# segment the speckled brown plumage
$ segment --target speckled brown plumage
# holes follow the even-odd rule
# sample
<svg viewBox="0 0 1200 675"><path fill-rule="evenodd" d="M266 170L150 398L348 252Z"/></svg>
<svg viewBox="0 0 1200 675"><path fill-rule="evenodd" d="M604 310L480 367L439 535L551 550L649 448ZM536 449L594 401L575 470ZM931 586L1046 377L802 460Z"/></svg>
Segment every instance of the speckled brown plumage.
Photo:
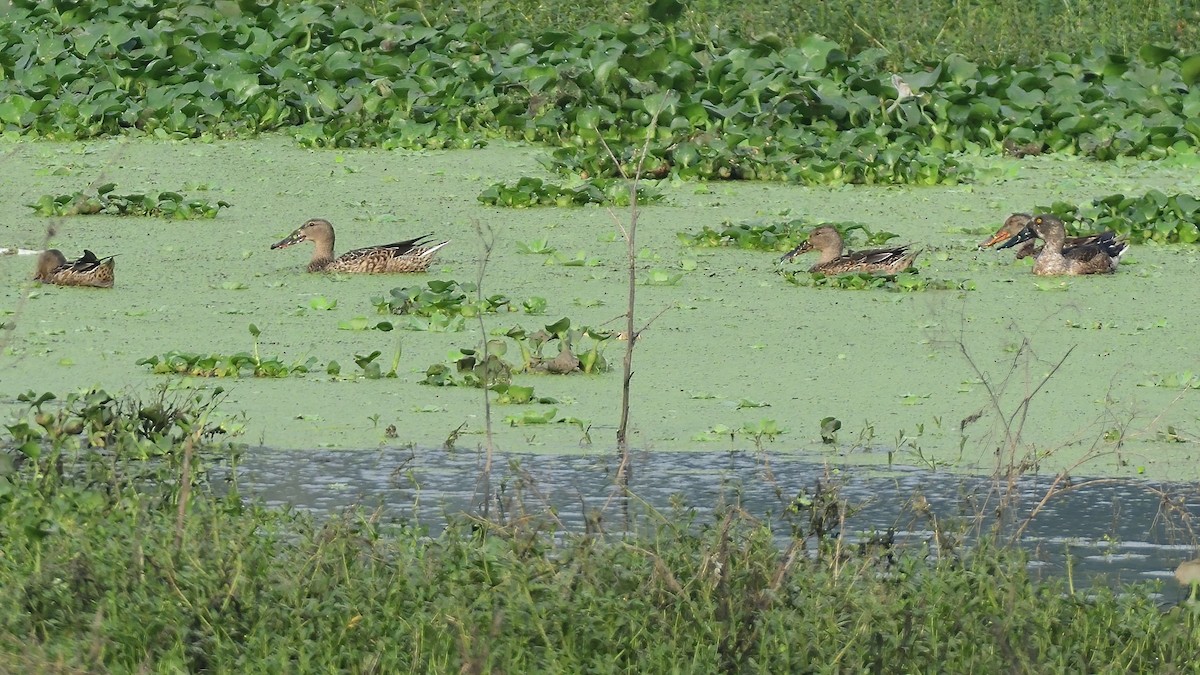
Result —
<svg viewBox="0 0 1200 675"><path fill-rule="evenodd" d="M809 272L830 275L859 272L893 274L903 271L911 267L915 258L920 251L909 251L909 246L864 250L842 254L844 243L841 235L836 228L829 226L822 226L813 230L806 241L782 257L781 262L790 260L800 254L815 250L822 254L817 262L809 268Z"/></svg>
<svg viewBox="0 0 1200 675"><path fill-rule="evenodd" d="M1115 273L1121 256L1127 249L1127 243L1114 237L1102 238L1095 243L1079 245L1064 250L1065 228L1063 222L1054 215L1042 214L1033 217L1023 229L999 247L1001 249L1011 247L1036 237L1041 238L1046 244L1037 255L1032 272L1037 275L1048 276Z"/></svg>
<svg viewBox="0 0 1200 675"><path fill-rule="evenodd" d="M313 241L314 253L307 267L308 272L333 272L366 274L387 273L410 273L425 272L430 265L434 254L450 242L446 241L435 244L428 244L429 235L393 243L354 249L334 259L333 253L335 241L334 228L326 219L310 219L284 239L272 245L272 249L284 248L305 241Z"/></svg>
<svg viewBox="0 0 1200 675"><path fill-rule="evenodd" d="M994 233L989 239L980 244L980 248L988 248L1007 241L1018 234L1032 219L1031 214L1021 213L1014 213L1007 218L1001 228ZM1107 245L1115 243L1116 237L1115 233L1111 231L1106 231L1097 234L1065 237L1063 251L1065 255L1070 256L1073 248L1092 244ZM1042 249L1030 238L1016 248L1016 258L1020 259L1030 256L1036 256Z"/></svg>
<svg viewBox="0 0 1200 675"><path fill-rule="evenodd" d="M49 249L39 255L34 279L43 283L67 286L81 286L103 288L113 288L115 281L115 262L113 256L99 258L91 251L86 249L81 257L73 261L68 261L59 249Z"/></svg>

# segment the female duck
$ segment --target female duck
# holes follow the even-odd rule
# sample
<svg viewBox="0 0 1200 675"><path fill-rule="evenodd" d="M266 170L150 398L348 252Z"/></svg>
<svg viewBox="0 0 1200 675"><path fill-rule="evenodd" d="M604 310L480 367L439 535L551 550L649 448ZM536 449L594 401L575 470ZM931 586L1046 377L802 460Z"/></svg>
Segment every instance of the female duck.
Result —
<svg viewBox="0 0 1200 675"><path fill-rule="evenodd" d="M434 254L450 242L446 241L427 246L428 235L394 243L355 249L335 258L333 254L335 239L333 227L326 219L310 219L284 239L272 245L270 249L280 249L305 241L312 241L315 246L313 255L307 268L308 272L331 272L371 274L380 273L413 273L426 271L430 265Z"/></svg>
<svg viewBox="0 0 1200 675"><path fill-rule="evenodd" d="M998 248L1008 248L1036 237L1040 238L1046 243L1036 257L1033 269L1033 274L1047 276L1115 273L1120 257L1127 250L1127 243L1114 237L1103 238L1095 243L1078 245L1064 251L1065 229L1063 222L1057 217L1046 213L1033 217L1023 229Z"/></svg>
<svg viewBox="0 0 1200 675"><path fill-rule="evenodd" d="M1032 219L1031 215L1023 213L1014 213L1007 218L1001 228L986 241L980 244L980 248L992 247L999 243L1007 241L1019 233ZM1093 244L1111 243L1115 241L1115 233L1111 231L1107 231L1091 235L1064 237L1064 255L1070 255L1069 251L1074 247ZM1035 247L1035 243L1032 239L1023 243L1016 251L1016 258L1020 259L1040 253L1042 247Z"/></svg>
<svg viewBox="0 0 1200 675"><path fill-rule="evenodd" d="M920 251L909 252L909 246L864 250L842 254L844 243L841 234L833 226L822 226L813 230L806 241L782 257L780 262L785 262L803 253L816 250L821 254L816 263L809 268L809 272L830 275L865 272L872 273L894 274L910 268Z"/></svg>
<svg viewBox="0 0 1200 675"><path fill-rule="evenodd" d="M68 261L59 249L50 249L40 253L34 279L43 283L67 286L81 286L103 288L112 288L115 280L114 268L115 264L114 257L99 258L91 251L86 249L81 257L73 261Z"/></svg>

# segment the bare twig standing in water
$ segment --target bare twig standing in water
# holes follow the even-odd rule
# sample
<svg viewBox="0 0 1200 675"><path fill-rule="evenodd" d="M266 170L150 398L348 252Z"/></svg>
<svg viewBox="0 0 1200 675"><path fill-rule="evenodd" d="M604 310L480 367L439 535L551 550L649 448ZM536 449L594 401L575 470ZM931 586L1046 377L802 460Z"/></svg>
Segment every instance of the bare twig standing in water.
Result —
<svg viewBox="0 0 1200 675"><path fill-rule="evenodd" d="M666 107L673 103L673 95L665 94L651 116L645 135L645 141L636 158L637 164L633 176L629 175L603 136L597 129L598 138L623 179L628 182L630 200L629 221L624 224L610 207L608 212L626 242L627 264L627 299L625 335L628 343L624 357L620 421L617 431L617 443L621 458L617 474L617 481L626 488L629 484L632 470L629 452L628 433L633 355L639 335L649 324L638 330L635 325L636 291L636 233L640 212L638 206L638 190L651 140L654 136L658 118Z"/></svg>
<svg viewBox="0 0 1200 675"><path fill-rule="evenodd" d="M491 493L490 480L495 449L487 373L489 358L488 336L483 317L484 311L478 311L477 316L482 344L482 361L485 375L482 389L485 420L485 452L484 465L477 486L477 492L481 494L482 516L485 520L489 518ZM481 309L484 303L483 284L488 264L495 245L495 233L490 225L485 226L476 220L472 222L483 247L483 255L480 259L476 283L476 300Z"/></svg>

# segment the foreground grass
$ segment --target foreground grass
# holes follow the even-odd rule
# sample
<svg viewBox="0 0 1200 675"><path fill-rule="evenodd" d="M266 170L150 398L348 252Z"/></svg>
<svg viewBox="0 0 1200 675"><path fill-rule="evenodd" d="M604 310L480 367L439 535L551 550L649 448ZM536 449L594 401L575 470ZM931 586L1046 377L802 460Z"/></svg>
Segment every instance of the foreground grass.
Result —
<svg viewBox="0 0 1200 675"><path fill-rule="evenodd" d="M833 671L920 672L936 663L948 672L1145 672L1184 667L1192 660L1200 629L1195 612L1162 612L1141 594L1118 596L1104 589L1088 599L1064 594L1058 585L1033 583L1014 553L987 549L937 563L909 553L890 566L857 557L835 566L831 560L789 556L774 544L768 528L735 511L714 522L687 528L662 525L647 533L604 539L576 536L556 540L547 533L493 526L456 526L431 539L412 527L383 531L368 519L347 516L319 526L296 517L242 505L236 498L201 497L189 508L180 545L176 546L172 505L129 493L109 502L100 498L55 533L31 540L8 515L3 522L5 556L0 571L0 651L7 662L42 671L50 669L245 672L604 672Z"/></svg>
<svg viewBox="0 0 1200 675"><path fill-rule="evenodd" d="M1029 577L1020 551L989 547L941 552L850 549L818 522L817 508L791 514L792 542L782 547L772 527L735 508L717 509L710 520L688 510L648 515L639 531L620 535L555 533L535 516L504 522L462 517L435 537L416 525L382 526L368 514L354 513L323 522L255 505L220 486L208 486L189 449L214 432L209 411L176 402L128 403L92 391L52 413L44 400L31 398L31 416L9 425L0 457L0 662L30 671L281 672L834 672L1141 672L1187 670L1200 636L1200 614L1186 607L1163 612L1142 592L1095 591L1086 598ZM106 450L79 450L81 433Z"/></svg>

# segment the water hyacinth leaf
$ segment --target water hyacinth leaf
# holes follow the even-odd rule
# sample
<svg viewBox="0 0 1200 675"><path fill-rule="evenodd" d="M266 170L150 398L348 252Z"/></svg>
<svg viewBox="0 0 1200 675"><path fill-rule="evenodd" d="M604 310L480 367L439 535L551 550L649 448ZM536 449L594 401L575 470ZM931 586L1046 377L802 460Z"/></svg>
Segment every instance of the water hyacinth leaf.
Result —
<svg viewBox="0 0 1200 675"><path fill-rule="evenodd" d="M528 410L518 415L509 416L504 418L505 423L507 423L511 426L538 425L542 425L550 423L558 413L555 407L543 412Z"/></svg>
<svg viewBox="0 0 1200 675"><path fill-rule="evenodd" d="M803 55L807 62L804 71L823 71L831 60L841 62L842 58L831 59L830 56L840 51L839 45L819 35L810 35L803 38L798 45L798 51Z"/></svg>
<svg viewBox="0 0 1200 675"><path fill-rule="evenodd" d="M534 296L522 302L522 307L526 314L537 315L545 314L548 304L546 299L538 296Z"/></svg>
<svg viewBox="0 0 1200 675"><path fill-rule="evenodd" d="M291 3L228 14L195 5L180 22L158 22L152 34L145 3L119 3L96 13L23 3L30 22L5 26L11 72L0 73L12 86L0 102L0 121L22 133L64 139L124 133L131 127L164 139L284 129L307 147L472 148L497 135L572 146L555 149L549 166L561 176L612 177L618 172L594 141L599 127L627 170L652 111L667 110L649 148L654 177L785 180L808 184L943 184L970 180L973 171L961 157L995 150L995 139L1034 135L1049 149L1107 159L1128 155L1153 159L1193 147L1200 139L1189 85L1200 71L1200 56L1180 57L1170 48L1150 46L1129 57L1096 50L1080 55L1046 54L1039 65L984 66L955 55L898 73L918 97L887 113L879 99L892 96L890 58L882 48L860 50L851 58L837 43L819 36L797 36L792 47L771 33L748 39L728 32L700 38L650 22L618 27L595 24L573 32L545 31L524 40L462 20L433 25L416 12L372 22L355 3ZM589 204L597 192L567 184L555 193L543 188L506 194L486 188L486 198L507 206ZM145 93L134 103L111 74L137 73ZM684 5L676 0L654 0L646 15L670 16ZM168 199L161 207L169 218L194 211L190 202ZM48 107L44 91L68 90L79 99ZM1088 106L1104 100L1114 112L1110 120ZM338 36L333 45L316 38L312 25ZM510 96L518 88L549 100L529 101ZM1150 131L1116 130L1131 120ZM1071 120L1098 114L1099 126ZM869 141L860 128L879 133Z"/></svg>
<svg viewBox="0 0 1200 675"><path fill-rule="evenodd" d="M764 402L743 398L738 401L736 405L736 409L752 408L769 407L771 404Z"/></svg>
<svg viewBox="0 0 1200 675"><path fill-rule="evenodd" d="M34 102L31 98L18 94L8 94L0 102L0 122L13 125L24 125L28 123L27 117L31 115L31 111Z"/></svg>
<svg viewBox="0 0 1200 675"><path fill-rule="evenodd" d="M526 242L517 241L517 248L519 253L528 254L548 254L553 253L555 249L549 244L547 239L537 239Z"/></svg>
<svg viewBox="0 0 1200 675"><path fill-rule="evenodd" d="M309 305L311 309L318 310L331 310L337 307L337 300L330 300L323 296L317 296L309 300L310 301Z"/></svg>
<svg viewBox="0 0 1200 675"><path fill-rule="evenodd" d="M500 356L504 356L507 352L507 341L497 339L487 340L488 353L493 355Z"/></svg>
<svg viewBox="0 0 1200 675"><path fill-rule="evenodd" d="M1141 47L1138 51L1138 57L1142 60L1151 65L1157 66L1176 56L1175 50L1157 45L1148 44Z"/></svg>
<svg viewBox="0 0 1200 675"><path fill-rule="evenodd" d="M647 10L647 18L663 24L668 24L674 22L682 15L685 5L681 0L652 0L648 3Z"/></svg>
<svg viewBox="0 0 1200 675"><path fill-rule="evenodd" d="M648 272L645 284L649 285L664 286L670 286L677 285L683 277L683 273L668 271L670 270L653 269Z"/></svg>
<svg viewBox="0 0 1200 675"><path fill-rule="evenodd" d="M820 422L820 436L824 444L832 444L836 443L836 435L842 426L841 421L833 417L825 417Z"/></svg>
<svg viewBox="0 0 1200 675"><path fill-rule="evenodd" d="M531 402L533 398L534 390L533 386L526 386L510 384L498 385L492 389L499 391L500 395L497 400L500 403L523 404Z"/></svg>
<svg viewBox="0 0 1200 675"><path fill-rule="evenodd" d="M359 368L363 369L366 374L374 373L373 379L378 379L380 374L379 365L375 360L383 353L377 349L368 354L355 354L353 358L356 364Z"/></svg>
<svg viewBox="0 0 1200 675"><path fill-rule="evenodd" d="M1200 79L1200 54L1194 54L1183 60L1180 64L1180 76L1183 82L1189 86L1194 86Z"/></svg>

